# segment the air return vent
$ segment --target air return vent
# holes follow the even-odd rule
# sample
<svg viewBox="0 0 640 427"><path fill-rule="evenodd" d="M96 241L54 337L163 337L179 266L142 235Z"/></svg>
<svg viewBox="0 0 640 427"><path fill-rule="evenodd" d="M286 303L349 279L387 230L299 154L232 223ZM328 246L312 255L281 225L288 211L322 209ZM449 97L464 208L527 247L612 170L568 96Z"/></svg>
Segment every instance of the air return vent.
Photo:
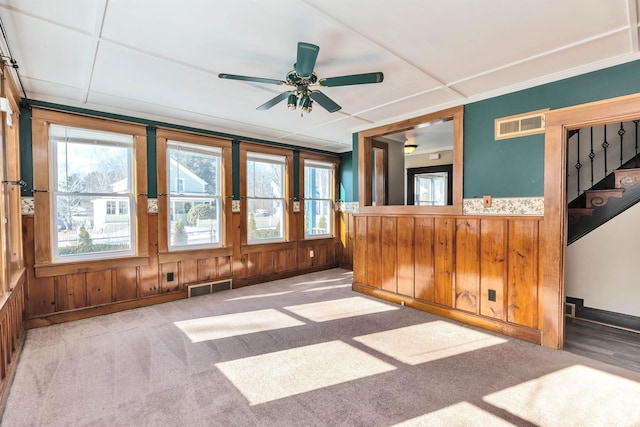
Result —
<svg viewBox="0 0 640 427"><path fill-rule="evenodd" d="M565 305L565 316L570 317L575 317L576 307L576 305L575 304L566 302Z"/></svg>
<svg viewBox="0 0 640 427"><path fill-rule="evenodd" d="M497 140L542 133L545 131L545 113L548 109L528 113L496 119L495 122L495 139Z"/></svg>
<svg viewBox="0 0 640 427"><path fill-rule="evenodd" d="M187 286L188 294L188 298L209 294L220 291L232 289L232 280L225 280L223 281L202 283L189 285Z"/></svg>

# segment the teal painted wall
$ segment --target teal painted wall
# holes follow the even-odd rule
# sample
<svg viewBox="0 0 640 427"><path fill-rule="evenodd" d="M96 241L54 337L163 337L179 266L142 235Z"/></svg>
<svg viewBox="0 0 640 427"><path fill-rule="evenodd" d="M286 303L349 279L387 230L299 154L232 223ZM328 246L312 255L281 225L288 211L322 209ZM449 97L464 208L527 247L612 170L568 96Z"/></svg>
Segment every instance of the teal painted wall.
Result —
<svg viewBox="0 0 640 427"><path fill-rule="evenodd" d="M544 108L556 109L640 92L640 60L624 64L474 103L465 106L464 121L464 198L477 198L489 193L494 197L526 197L543 196L544 150L544 134L509 139L498 141L494 141L494 119Z"/></svg>
<svg viewBox="0 0 640 427"><path fill-rule="evenodd" d="M339 194L338 199L341 201L350 202L354 201L353 194L354 171L352 159L352 152L348 152L340 155L339 178Z"/></svg>

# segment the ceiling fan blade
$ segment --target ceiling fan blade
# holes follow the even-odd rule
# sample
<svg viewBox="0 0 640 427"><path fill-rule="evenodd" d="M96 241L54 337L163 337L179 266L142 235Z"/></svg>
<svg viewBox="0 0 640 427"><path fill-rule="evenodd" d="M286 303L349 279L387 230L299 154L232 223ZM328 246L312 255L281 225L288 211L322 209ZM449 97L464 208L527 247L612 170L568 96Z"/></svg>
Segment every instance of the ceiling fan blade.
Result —
<svg viewBox="0 0 640 427"><path fill-rule="evenodd" d="M305 78L310 77L314 70L315 65L319 50L318 46L308 43L303 42L299 42L297 52L297 60L295 66L296 71L299 76Z"/></svg>
<svg viewBox="0 0 640 427"><path fill-rule="evenodd" d="M374 83L379 83L383 81L383 72L372 72L374 73L369 73L334 77L322 79L319 82L320 85L329 87L340 86L354 85Z"/></svg>
<svg viewBox="0 0 640 427"><path fill-rule="evenodd" d="M329 112L332 113L337 111L341 109L341 106L336 103L323 93L319 91L314 91L310 93L310 97Z"/></svg>
<svg viewBox="0 0 640 427"><path fill-rule="evenodd" d="M274 84L279 85L286 84L284 81L280 80L264 78L238 75L221 73L217 77L224 79L228 79L244 81L269 84Z"/></svg>
<svg viewBox="0 0 640 427"><path fill-rule="evenodd" d="M269 109L288 97L291 92L283 92L265 103L256 108L258 110L265 110Z"/></svg>

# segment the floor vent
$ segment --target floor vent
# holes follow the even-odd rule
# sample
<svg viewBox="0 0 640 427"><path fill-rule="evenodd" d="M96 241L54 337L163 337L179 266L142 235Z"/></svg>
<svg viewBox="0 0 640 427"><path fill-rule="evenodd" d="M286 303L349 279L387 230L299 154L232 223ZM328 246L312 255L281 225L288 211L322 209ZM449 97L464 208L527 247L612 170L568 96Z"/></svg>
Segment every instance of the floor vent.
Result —
<svg viewBox="0 0 640 427"><path fill-rule="evenodd" d="M575 318L576 306L575 304L566 302L565 305L565 316Z"/></svg>
<svg viewBox="0 0 640 427"><path fill-rule="evenodd" d="M205 295L220 291L232 289L232 280L222 280L224 281L202 283L189 285L187 286L188 294L189 298L198 296Z"/></svg>
<svg viewBox="0 0 640 427"><path fill-rule="evenodd" d="M497 140L541 133L545 131L545 110L532 112L518 115L495 119L495 139Z"/></svg>

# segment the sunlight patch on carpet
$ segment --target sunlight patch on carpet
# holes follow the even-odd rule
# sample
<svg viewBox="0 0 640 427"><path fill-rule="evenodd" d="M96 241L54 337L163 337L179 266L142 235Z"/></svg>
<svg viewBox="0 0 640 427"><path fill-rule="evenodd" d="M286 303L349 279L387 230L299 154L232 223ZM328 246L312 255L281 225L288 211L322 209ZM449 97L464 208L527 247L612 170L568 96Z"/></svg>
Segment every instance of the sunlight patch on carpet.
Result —
<svg viewBox="0 0 640 427"><path fill-rule="evenodd" d="M538 425L558 425L559 419L577 426L594 425L627 426L640 425L640 383L583 365L575 365L539 377L485 396L484 401Z"/></svg>
<svg viewBox="0 0 640 427"><path fill-rule="evenodd" d="M416 365L504 343L507 341L498 337L443 321L430 322L376 333L353 338L354 340L401 362L411 365Z"/></svg>
<svg viewBox="0 0 640 427"><path fill-rule="evenodd" d="M460 402L443 408L405 421L394 425L394 427L425 426L435 426L439 425L446 426L486 426L505 427L514 425L482 409L467 402Z"/></svg>
<svg viewBox="0 0 640 427"><path fill-rule="evenodd" d="M355 297L298 305L294 306L284 307L287 310L300 316L315 322L322 322L364 315L395 310L399 308L394 306L362 297L357 296Z"/></svg>
<svg viewBox="0 0 640 427"><path fill-rule="evenodd" d="M394 370L395 367L341 341L337 340L220 363L215 365L243 395L251 405L259 404L351 381Z"/></svg>
<svg viewBox="0 0 640 427"><path fill-rule="evenodd" d="M301 292L312 292L326 290L344 288L349 288L353 285L349 284L343 284L341 285L337 285L327 286L315 288L307 289Z"/></svg>
<svg viewBox="0 0 640 427"><path fill-rule="evenodd" d="M231 337L248 334L304 325L305 323L274 309L267 309L249 312L244 312L218 316L200 318L174 322L174 325L187 335L192 342L199 342Z"/></svg>

